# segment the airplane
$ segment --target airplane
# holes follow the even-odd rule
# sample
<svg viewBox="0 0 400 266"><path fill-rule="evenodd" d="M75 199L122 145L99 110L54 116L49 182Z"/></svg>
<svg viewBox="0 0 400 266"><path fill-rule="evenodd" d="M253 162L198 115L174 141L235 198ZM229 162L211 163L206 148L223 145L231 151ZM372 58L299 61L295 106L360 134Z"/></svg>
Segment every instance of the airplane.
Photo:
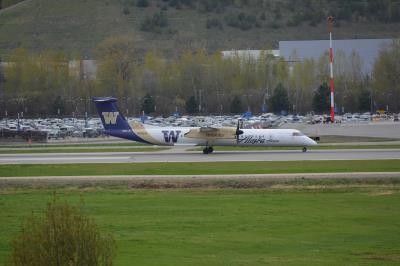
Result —
<svg viewBox="0 0 400 266"><path fill-rule="evenodd" d="M118 108L117 103L117 99L112 97L93 97L92 99L95 104L105 130L105 134L116 137L153 145L171 146L178 145L185 145L204 146L203 153L208 154L213 153L214 149L213 146L255 146L278 147L302 147L303 152L307 152L307 147L318 145L315 141L301 133L299 130L291 129L243 129L239 128L239 121L237 127L214 127L210 126L204 127L146 127L141 123L132 121L128 122Z"/></svg>

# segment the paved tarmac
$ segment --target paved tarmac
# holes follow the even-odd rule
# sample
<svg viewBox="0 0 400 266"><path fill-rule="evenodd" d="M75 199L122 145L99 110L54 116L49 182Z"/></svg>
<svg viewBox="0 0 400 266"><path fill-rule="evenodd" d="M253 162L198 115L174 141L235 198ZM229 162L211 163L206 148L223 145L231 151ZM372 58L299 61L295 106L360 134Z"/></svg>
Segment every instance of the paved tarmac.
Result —
<svg viewBox="0 0 400 266"><path fill-rule="evenodd" d="M298 150L260 151L216 151L212 154L205 155L198 151L189 152L181 150L172 149L167 151L159 152L111 152L89 153L62 153L40 154L0 154L0 164L49 164L72 163L137 163L160 162L211 162L234 161L291 161L314 160L372 160L395 159L400 159L400 149L354 149L332 150L310 150L305 153Z"/></svg>
<svg viewBox="0 0 400 266"><path fill-rule="evenodd" d="M350 123L328 124L313 124L315 125L300 123L297 124L293 123L284 124L281 128L291 128L300 130L304 134L312 136L338 135L343 136L351 136L374 137L387 138L400 139L400 122L391 122L387 121L385 122L368 122Z"/></svg>

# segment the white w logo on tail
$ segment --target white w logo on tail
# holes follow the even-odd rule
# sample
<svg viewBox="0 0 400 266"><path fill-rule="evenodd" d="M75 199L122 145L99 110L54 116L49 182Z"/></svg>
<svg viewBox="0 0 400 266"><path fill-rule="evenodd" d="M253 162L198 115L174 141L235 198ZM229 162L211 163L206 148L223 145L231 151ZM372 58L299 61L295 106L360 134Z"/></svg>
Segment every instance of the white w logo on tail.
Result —
<svg viewBox="0 0 400 266"><path fill-rule="evenodd" d="M102 112L102 115L104 119L105 124L116 124L116 121L119 114L119 112Z"/></svg>

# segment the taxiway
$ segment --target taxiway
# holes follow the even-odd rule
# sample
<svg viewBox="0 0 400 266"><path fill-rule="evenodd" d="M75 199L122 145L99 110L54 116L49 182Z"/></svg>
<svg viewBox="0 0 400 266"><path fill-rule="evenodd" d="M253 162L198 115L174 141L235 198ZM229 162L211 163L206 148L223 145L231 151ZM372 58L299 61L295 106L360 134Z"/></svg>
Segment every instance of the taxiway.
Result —
<svg viewBox="0 0 400 266"><path fill-rule="evenodd" d="M70 153L16 154L0 154L0 164L52 164L75 163L138 163L161 162L215 162L238 161L284 161L323 160L375 160L400 159L400 149L345 149L335 150L311 150L305 153L298 150L260 151L216 151L212 154L205 155L197 151L178 151L174 150L161 152L111 152L89 153Z"/></svg>

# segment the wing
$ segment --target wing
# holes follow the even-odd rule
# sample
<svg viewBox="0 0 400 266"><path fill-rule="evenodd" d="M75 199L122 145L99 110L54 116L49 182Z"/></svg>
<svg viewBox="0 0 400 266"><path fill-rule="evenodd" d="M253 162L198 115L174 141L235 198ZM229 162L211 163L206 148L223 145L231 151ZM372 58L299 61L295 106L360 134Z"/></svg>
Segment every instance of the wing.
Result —
<svg viewBox="0 0 400 266"><path fill-rule="evenodd" d="M208 126L206 127L201 127L199 128L200 132L214 132L219 130L219 128L212 127L208 127Z"/></svg>
<svg viewBox="0 0 400 266"><path fill-rule="evenodd" d="M196 128L192 129L184 135L184 136L188 138L205 139L211 140L212 139L235 139L235 134L236 130L235 128L225 127L221 128L207 127L199 127L201 128Z"/></svg>

